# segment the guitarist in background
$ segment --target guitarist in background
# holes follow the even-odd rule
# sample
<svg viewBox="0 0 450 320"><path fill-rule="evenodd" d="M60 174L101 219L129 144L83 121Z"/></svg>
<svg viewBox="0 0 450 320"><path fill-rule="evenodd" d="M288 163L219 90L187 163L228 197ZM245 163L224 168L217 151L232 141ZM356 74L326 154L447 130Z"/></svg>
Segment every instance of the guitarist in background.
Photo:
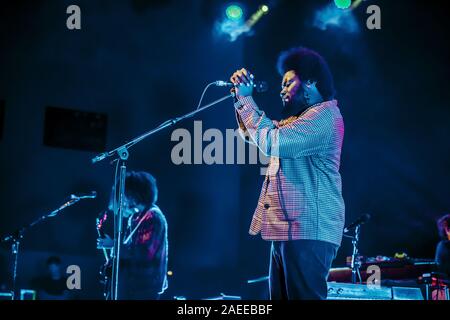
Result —
<svg viewBox="0 0 450 320"><path fill-rule="evenodd" d="M438 228L441 239L436 248L435 262L437 263L438 271L444 274L448 277L450 277L450 213L440 218L437 223Z"/></svg>
<svg viewBox="0 0 450 320"><path fill-rule="evenodd" d="M130 172L126 174L125 185L125 193L123 219L123 236L120 254L119 281L118 299L123 300L157 300L167 288L167 273L168 251L167 223L164 215L157 205L158 192L155 178L147 172ZM115 241L106 235L97 240L97 249L112 249ZM113 199L109 205L109 210L113 210Z"/></svg>
<svg viewBox="0 0 450 320"><path fill-rule="evenodd" d="M449 300L445 289L449 287L450 271L450 214L446 214L437 221L437 225L439 233L441 240L438 244L436 248L435 257L435 261L437 269L437 274L435 274L437 280L437 285L432 289L431 298L433 300Z"/></svg>

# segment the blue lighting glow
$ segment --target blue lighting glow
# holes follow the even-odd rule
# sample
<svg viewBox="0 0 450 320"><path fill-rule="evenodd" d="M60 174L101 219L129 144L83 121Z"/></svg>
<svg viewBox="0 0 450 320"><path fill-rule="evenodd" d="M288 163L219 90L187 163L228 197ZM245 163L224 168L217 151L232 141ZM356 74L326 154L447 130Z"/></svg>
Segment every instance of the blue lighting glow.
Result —
<svg viewBox="0 0 450 320"><path fill-rule="evenodd" d="M322 30L326 30L332 27L336 28L348 33L359 33L359 26L353 14L352 10L343 10L338 8L333 4L331 4L319 10L315 13L313 25L318 28Z"/></svg>

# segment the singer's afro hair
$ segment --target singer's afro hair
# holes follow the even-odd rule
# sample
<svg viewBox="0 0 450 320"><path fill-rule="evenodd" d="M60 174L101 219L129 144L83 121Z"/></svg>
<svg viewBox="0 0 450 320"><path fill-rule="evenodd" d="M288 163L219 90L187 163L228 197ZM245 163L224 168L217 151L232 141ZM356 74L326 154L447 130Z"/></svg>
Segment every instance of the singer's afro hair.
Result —
<svg viewBox="0 0 450 320"><path fill-rule="evenodd" d="M317 82L317 88L322 96L326 100L330 100L334 99L335 93L333 78L328 65L324 58L314 51L304 47L295 47L280 53L277 63L277 68L280 75L283 76L287 71L294 70L302 82L310 80L310 81Z"/></svg>

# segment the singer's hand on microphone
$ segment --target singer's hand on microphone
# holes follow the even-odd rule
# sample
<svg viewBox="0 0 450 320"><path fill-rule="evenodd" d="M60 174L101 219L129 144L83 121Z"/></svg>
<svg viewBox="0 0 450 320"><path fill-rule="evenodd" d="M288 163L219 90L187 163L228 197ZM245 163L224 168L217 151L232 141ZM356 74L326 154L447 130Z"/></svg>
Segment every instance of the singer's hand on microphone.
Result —
<svg viewBox="0 0 450 320"><path fill-rule="evenodd" d="M230 77L230 81L235 87L234 93L235 91L237 98L242 97L251 96L253 92L254 84L253 79L254 81L254 76L247 70L243 68L239 70L233 73L234 74Z"/></svg>

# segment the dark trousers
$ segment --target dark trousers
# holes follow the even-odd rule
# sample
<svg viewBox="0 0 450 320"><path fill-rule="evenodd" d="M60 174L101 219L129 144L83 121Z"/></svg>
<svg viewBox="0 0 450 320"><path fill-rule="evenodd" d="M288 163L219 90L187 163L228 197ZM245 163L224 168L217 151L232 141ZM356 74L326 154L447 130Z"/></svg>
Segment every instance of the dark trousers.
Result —
<svg viewBox="0 0 450 320"><path fill-rule="evenodd" d="M327 242L314 240L296 240L292 241L272 241L269 284L271 300L324 300L327 296L327 278L332 262L336 255L339 246Z"/></svg>

